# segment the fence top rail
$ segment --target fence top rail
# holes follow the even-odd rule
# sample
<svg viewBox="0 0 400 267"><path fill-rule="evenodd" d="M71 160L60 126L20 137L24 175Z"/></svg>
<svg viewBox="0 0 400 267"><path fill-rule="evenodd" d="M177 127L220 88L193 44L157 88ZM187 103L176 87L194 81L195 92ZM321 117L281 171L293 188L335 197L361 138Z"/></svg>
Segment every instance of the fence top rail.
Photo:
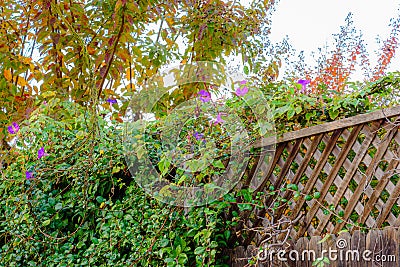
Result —
<svg viewBox="0 0 400 267"><path fill-rule="evenodd" d="M372 112L358 115L314 126L313 126L295 131L284 133L281 137L273 136L264 138L254 144L255 147L264 147L266 146L284 142L315 135L332 131L339 129L346 128L385 118L390 118L400 114L400 105L393 107L387 108Z"/></svg>

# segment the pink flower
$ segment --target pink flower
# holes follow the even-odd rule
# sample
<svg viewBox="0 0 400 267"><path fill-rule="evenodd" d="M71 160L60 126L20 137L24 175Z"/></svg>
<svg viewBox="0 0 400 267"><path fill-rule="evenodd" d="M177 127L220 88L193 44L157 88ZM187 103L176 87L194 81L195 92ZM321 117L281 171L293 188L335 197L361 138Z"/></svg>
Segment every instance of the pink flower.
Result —
<svg viewBox="0 0 400 267"><path fill-rule="evenodd" d="M211 100L211 96L210 93L204 90L202 90L198 92L199 97L202 102L208 102Z"/></svg>
<svg viewBox="0 0 400 267"><path fill-rule="evenodd" d="M11 125L7 127L9 133L12 134L16 134L20 129L19 125L17 124L19 123L14 122L13 121Z"/></svg>
<svg viewBox="0 0 400 267"><path fill-rule="evenodd" d="M38 151L38 159L40 159L45 156L47 156L49 155L45 152L44 147L41 147Z"/></svg>
<svg viewBox="0 0 400 267"><path fill-rule="evenodd" d="M240 87L236 89L236 95L240 97L243 96L248 93L249 89L245 86L246 87L240 88Z"/></svg>
<svg viewBox="0 0 400 267"><path fill-rule="evenodd" d="M226 121L222 120L221 116L221 112L220 114L219 112L215 120L214 121L214 125L221 124L225 122Z"/></svg>
<svg viewBox="0 0 400 267"><path fill-rule="evenodd" d="M203 134L196 131L193 135L194 136L196 140L200 140L204 138L204 135Z"/></svg>
<svg viewBox="0 0 400 267"><path fill-rule="evenodd" d="M26 171L26 179L29 179L27 180L34 178L33 173L29 171Z"/></svg>
<svg viewBox="0 0 400 267"><path fill-rule="evenodd" d="M242 80L241 82L240 80L240 84L243 85L247 83L247 81L246 80Z"/></svg>
<svg viewBox="0 0 400 267"><path fill-rule="evenodd" d="M116 101L118 100L109 98L105 101L111 104L115 104L118 102Z"/></svg>
<svg viewBox="0 0 400 267"><path fill-rule="evenodd" d="M310 82L310 80L299 79L297 83L300 83L298 84L302 85L301 93L302 91L302 93L306 93L306 87Z"/></svg>

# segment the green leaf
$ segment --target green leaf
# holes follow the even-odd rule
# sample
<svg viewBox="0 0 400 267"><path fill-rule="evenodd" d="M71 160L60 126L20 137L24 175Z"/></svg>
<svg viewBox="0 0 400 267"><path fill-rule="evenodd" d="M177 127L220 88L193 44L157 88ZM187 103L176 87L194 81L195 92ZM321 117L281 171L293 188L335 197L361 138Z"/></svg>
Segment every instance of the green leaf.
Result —
<svg viewBox="0 0 400 267"><path fill-rule="evenodd" d="M205 248L203 247L197 247L194 251L195 254L198 255L203 254L205 250Z"/></svg>
<svg viewBox="0 0 400 267"><path fill-rule="evenodd" d="M295 184L289 184L288 183L287 188L293 190L294 191L298 191L298 186Z"/></svg>
<svg viewBox="0 0 400 267"><path fill-rule="evenodd" d="M318 243L322 243L326 241L330 238L331 238L331 236L329 233L327 234L319 241L318 242Z"/></svg>
<svg viewBox="0 0 400 267"><path fill-rule="evenodd" d="M290 120L295 114L295 109L293 107L289 107L291 108L287 111L287 119Z"/></svg>
<svg viewBox="0 0 400 267"><path fill-rule="evenodd" d="M249 74L249 70L248 66L244 66L243 69L244 72L247 76Z"/></svg>
<svg viewBox="0 0 400 267"><path fill-rule="evenodd" d="M50 219L43 221L42 226L44 226L44 227L49 225L51 221Z"/></svg>
<svg viewBox="0 0 400 267"><path fill-rule="evenodd" d="M331 119L335 119L339 114L339 110L337 108L336 110L330 109L329 111L329 115Z"/></svg>
<svg viewBox="0 0 400 267"><path fill-rule="evenodd" d="M63 206L62 203L57 203L55 206L55 210L61 210Z"/></svg>
<svg viewBox="0 0 400 267"><path fill-rule="evenodd" d="M98 203L102 203L104 200L105 199L101 196L97 196L96 199L96 200Z"/></svg>
<svg viewBox="0 0 400 267"><path fill-rule="evenodd" d="M213 166L217 168L225 169L225 167L221 160L218 160L213 162Z"/></svg>

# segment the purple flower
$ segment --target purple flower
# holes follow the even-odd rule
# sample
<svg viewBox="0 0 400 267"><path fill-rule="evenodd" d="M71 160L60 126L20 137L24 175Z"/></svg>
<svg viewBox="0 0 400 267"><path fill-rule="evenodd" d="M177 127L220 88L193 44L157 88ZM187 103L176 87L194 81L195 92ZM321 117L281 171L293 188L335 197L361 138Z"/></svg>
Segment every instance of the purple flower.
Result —
<svg viewBox="0 0 400 267"><path fill-rule="evenodd" d="M210 93L204 90L202 90L198 92L199 97L202 102L208 102L211 100L211 96Z"/></svg>
<svg viewBox="0 0 400 267"><path fill-rule="evenodd" d="M118 102L116 101L118 100L109 98L105 101L111 104L115 104Z"/></svg>
<svg viewBox="0 0 400 267"><path fill-rule="evenodd" d="M26 179L29 179L27 180L34 178L33 173L28 171L26 171Z"/></svg>
<svg viewBox="0 0 400 267"><path fill-rule="evenodd" d="M245 85L245 87L241 88L240 87L236 89L236 95L240 97L243 96L248 93L248 89Z"/></svg>
<svg viewBox="0 0 400 267"><path fill-rule="evenodd" d="M11 125L7 127L9 133L12 134L16 134L20 129L19 125L17 124L19 123L14 122L13 121Z"/></svg>
<svg viewBox="0 0 400 267"><path fill-rule="evenodd" d="M247 83L247 81L246 80L242 80L241 82L240 80L240 84L243 85Z"/></svg>
<svg viewBox="0 0 400 267"><path fill-rule="evenodd" d="M306 87L310 82L310 80L307 80L301 79L299 80L298 81L298 82L301 86L302 84L302 87L301 92L304 93L306 92Z"/></svg>
<svg viewBox="0 0 400 267"><path fill-rule="evenodd" d="M196 140L200 140L204 138L204 135L203 134L196 131L193 135L194 136Z"/></svg>
<svg viewBox="0 0 400 267"><path fill-rule="evenodd" d="M219 112L215 120L214 121L214 125L221 123L219 124L221 124L225 122L226 121L222 120L221 116L221 112L220 114Z"/></svg>
<svg viewBox="0 0 400 267"><path fill-rule="evenodd" d="M45 156L47 156L49 155L45 152L44 147L41 147L38 151L38 159L40 159Z"/></svg>

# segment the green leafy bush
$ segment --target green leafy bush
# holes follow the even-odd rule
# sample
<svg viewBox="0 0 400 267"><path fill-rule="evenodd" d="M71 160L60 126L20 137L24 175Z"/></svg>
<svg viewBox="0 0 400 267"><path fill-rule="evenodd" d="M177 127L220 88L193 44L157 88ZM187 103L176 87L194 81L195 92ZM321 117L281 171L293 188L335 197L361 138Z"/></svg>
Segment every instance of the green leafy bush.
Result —
<svg viewBox="0 0 400 267"><path fill-rule="evenodd" d="M0 257L2 266L192 266L196 265L209 266L222 266L223 258L220 248L224 246L229 236L223 230L229 222L222 219L221 212L229 203L224 201L205 207L195 208L185 213L183 209L162 204L148 196L133 181L126 167L123 155L121 137L122 129L99 118L98 123L99 135L94 135L88 112L82 108L67 102L53 101L35 111L30 119L21 128L16 137L16 144L8 156L9 162L3 173L0 189ZM38 160L36 152L43 146L47 155ZM26 171L32 172L34 178L26 179L25 175ZM57 107L60 111L55 117L50 111Z"/></svg>

